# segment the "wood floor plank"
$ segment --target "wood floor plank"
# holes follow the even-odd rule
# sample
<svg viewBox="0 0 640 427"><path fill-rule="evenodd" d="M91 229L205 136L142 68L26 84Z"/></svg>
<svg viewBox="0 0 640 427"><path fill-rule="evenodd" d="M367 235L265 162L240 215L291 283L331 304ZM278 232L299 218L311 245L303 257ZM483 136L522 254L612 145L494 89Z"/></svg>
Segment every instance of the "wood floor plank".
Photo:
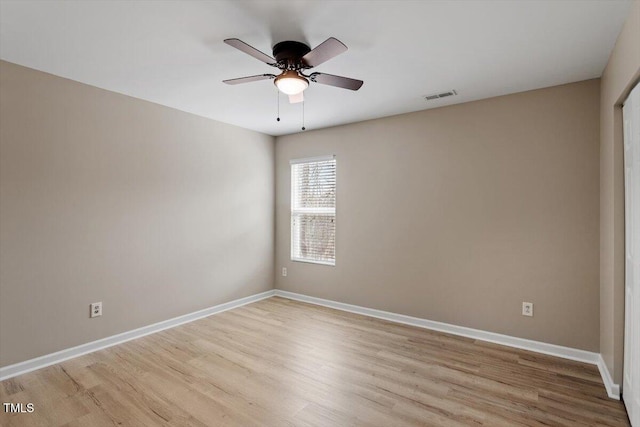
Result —
<svg viewBox="0 0 640 427"><path fill-rule="evenodd" d="M1 426L301 426L629 426L623 403L609 399L595 366L321 307L274 297L0 382L1 402L34 403L35 413L0 413Z"/></svg>

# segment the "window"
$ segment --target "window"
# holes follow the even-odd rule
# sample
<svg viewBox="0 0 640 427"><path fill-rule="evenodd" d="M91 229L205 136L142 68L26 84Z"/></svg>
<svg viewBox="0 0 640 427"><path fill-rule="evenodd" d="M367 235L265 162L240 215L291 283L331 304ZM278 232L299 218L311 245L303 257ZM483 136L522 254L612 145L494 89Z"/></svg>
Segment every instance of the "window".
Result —
<svg viewBox="0 0 640 427"><path fill-rule="evenodd" d="M291 260L330 265L335 265L335 235L336 191L336 161L334 156L316 158L291 160Z"/></svg>

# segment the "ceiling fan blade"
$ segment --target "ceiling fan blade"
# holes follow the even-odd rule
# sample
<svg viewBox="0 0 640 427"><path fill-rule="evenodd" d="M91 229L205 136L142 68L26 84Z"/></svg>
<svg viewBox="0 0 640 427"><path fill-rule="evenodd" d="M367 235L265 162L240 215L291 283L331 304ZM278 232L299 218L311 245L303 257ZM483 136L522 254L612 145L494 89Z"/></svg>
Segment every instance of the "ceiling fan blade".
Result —
<svg viewBox="0 0 640 427"><path fill-rule="evenodd" d="M363 81L345 77L322 73L314 72L309 77L311 81L322 84L338 87L355 91L359 89L363 85Z"/></svg>
<svg viewBox="0 0 640 427"><path fill-rule="evenodd" d="M262 80L271 79L275 78L277 76L270 74L261 74L263 75L258 75L250 76L239 78L224 80L222 81L225 83L231 85L246 83Z"/></svg>
<svg viewBox="0 0 640 427"><path fill-rule="evenodd" d="M225 39L224 42L225 43L265 63L272 66L276 64L276 60L270 56L258 50L244 42L236 38L229 39Z"/></svg>
<svg viewBox="0 0 640 427"><path fill-rule="evenodd" d="M305 92L300 92L299 94L293 95L289 95L289 102L292 104L296 103L300 103L304 101L304 98L303 93Z"/></svg>
<svg viewBox="0 0 640 427"><path fill-rule="evenodd" d="M344 52L348 49L344 44L335 38L331 37L310 51L302 57L302 62L309 67L315 67Z"/></svg>

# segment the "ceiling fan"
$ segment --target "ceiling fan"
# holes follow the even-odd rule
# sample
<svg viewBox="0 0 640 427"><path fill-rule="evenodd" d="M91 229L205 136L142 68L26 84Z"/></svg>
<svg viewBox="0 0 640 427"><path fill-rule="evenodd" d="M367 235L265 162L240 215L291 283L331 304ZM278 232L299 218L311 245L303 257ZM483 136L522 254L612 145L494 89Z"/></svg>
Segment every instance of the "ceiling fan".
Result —
<svg viewBox="0 0 640 427"><path fill-rule="evenodd" d="M222 82L232 85L262 80L272 79L279 90L288 96L291 103L303 102L303 92L309 85L309 81L356 91L363 85L363 81L324 73L314 72L308 75L302 71L313 68L346 51L347 47L335 38L331 37L313 49L304 43L295 41L283 41L276 44L273 48L273 58L236 38L224 39L225 43L269 65L281 70L280 75L268 74L262 74L226 80Z"/></svg>

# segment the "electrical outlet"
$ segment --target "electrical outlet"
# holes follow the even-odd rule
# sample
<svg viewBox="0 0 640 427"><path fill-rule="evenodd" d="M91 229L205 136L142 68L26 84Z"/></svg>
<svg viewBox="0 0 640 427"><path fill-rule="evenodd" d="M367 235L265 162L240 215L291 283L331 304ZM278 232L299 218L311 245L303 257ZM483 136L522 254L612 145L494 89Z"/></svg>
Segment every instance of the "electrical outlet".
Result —
<svg viewBox="0 0 640 427"><path fill-rule="evenodd" d="M102 316L102 302L98 302L90 304L90 318Z"/></svg>
<svg viewBox="0 0 640 427"><path fill-rule="evenodd" d="M524 316L528 316L532 317L533 315L533 303L527 302L523 302L522 305L522 315Z"/></svg>
<svg viewBox="0 0 640 427"><path fill-rule="evenodd" d="M284 267L282 269L282 276L286 277L287 275L287 269L288 268Z"/></svg>

